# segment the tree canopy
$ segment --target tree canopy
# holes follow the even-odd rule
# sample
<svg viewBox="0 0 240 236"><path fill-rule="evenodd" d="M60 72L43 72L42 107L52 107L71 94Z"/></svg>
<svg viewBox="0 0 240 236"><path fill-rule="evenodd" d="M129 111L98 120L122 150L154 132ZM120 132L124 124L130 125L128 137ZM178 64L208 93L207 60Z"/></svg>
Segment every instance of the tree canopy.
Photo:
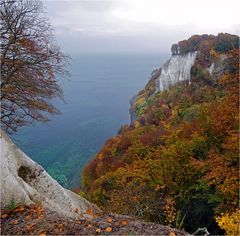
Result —
<svg viewBox="0 0 240 236"><path fill-rule="evenodd" d="M152 93L148 93L154 88L152 79L144 90L139 93L134 106L137 118L131 125L122 127L117 136L108 140L101 150L85 169L82 184L85 196L105 209L122 214L129 214L150 221L170 225L176 228L183 228L189 232L193 232L200 227L205 227L214 235L222 234L224 229L229 234L239 235L239 222L236 220L239 216L238 204L239 200L239 50L239 46L232 48L231 43L227 38L222 44L227 45L228 51L215 51L215 46L208 48L209 53L207 58L197 57L191 71L191 85L181 82L174 84L169 90ZM211 75L206 64L215 63L217 69ZM209 40L207 44L212 44Z"/></svg>
<svg viewBox="0 0 240 236"><path fill-rule="evenodd" d="M1 123L2 129L9 133L15 132L18 127L31 123L34 121L40 121L44 122L48 121L47 113L57 114L60 112L53 106L52 99L63 97L63 93L58 83L57 76L63 76L67 74L66 66L68 63L68 59L61 51L57 45L54 38L53 31L48 19L45 15L43 6L41 0L3 0L1 3L1 13L0 17L1 21L0 31L1 35Z"/></svg>

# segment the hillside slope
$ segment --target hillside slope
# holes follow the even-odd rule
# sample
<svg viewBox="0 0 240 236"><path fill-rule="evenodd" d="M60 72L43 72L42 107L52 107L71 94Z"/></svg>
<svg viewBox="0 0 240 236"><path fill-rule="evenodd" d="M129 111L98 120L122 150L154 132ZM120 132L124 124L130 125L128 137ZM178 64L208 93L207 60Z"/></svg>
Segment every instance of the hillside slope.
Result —
<svg viewBox="0 0 240 236"><path fill-rule="evenodd" d="M221 234L224 230L236 235L239 225L235 218L239 213L238 207L239 167L238 127L239 121L238 109L239 105L239 36L225 34L214 35L195 35L172 46L172 58L154 72L146 87L131 101L132 124L121 127L117 136L108 140L102 149L85 169L82 184L87 198L94 202L99 206L107 210L123 214L129 214L145 220L173 226L177 228L183 228L192 233L199 227L207 227L211 234Z"/></svg>
<svg viewBox="0 0 240 236"><path fill-rule="evenodd" d="M44 169L32 160L18 148L4 132L1 132L1 231L1 235L100 235L141 235L148 235L152 234L159 235L187 235L187 232L156 224L152 224L137 220L128 216L103 213L93 204L76 194L64 188L48 175Z"/></svg>

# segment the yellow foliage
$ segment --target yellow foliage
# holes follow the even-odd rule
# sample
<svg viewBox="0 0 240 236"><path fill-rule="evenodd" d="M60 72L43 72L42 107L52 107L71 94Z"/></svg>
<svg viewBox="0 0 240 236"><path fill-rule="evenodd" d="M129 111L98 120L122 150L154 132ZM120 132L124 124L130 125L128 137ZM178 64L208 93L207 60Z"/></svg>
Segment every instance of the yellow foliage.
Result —
<svg viewBox="0 0 240 236"><path fill-rule="evenodd" d="M170 225L171 224L175 221L176 217L175 201L173 199L169 198L166 199L165 211L164 211L166 215L166 223Z"/></svg>
<svg viewBox="0 0 240 236"><path fill-rule="evenodd" d="M139 121L134 121L134 125L133 123L134 127L135 128L140 127L140 125Z"/></svg>
<svg viewBox="0 0 240 236"><path fill-rule="evenodd" d="M137 99L136 103L135 101L136 105L140 105L144 103L145 101L145 97L143 96L139 96Z"/></svg>
<svg viewBox="0 0 240 236"><path fill-rule="evenodd" d="M214 58L220 58L220 54L218 53L213 49L210 50L210 55Z"/></svg>
<svg viewBox="0 0 240 236"><path fill-rule="evenodd" d="M221 216L216 217L216 220L218 224L221 229L225 230L226 234L229 235L239 235L240 231L240 219L239 221L240 217L240 209L237 209L236 211L231 214L227 213L223 214L221 214Z"/></svg>

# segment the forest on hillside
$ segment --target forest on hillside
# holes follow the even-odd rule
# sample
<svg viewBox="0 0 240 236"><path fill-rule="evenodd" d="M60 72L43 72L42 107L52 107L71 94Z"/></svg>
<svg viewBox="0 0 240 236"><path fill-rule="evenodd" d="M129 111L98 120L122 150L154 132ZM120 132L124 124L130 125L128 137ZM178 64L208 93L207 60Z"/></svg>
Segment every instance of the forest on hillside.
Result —
<svg viewBox="0 0 240 236"><path fill-rule="evenodd" d="M238 207L239 191L239 36L224 34L214 35L194 35L190 39L181 41L172 47L173 55L187 53L193 51L198 51L197 57L191 71L191 83L181 82L174 85L168 90L157 92L155 82L161 71L157 71L149 81L144 90L140 91L132 107L138 118L130 125L125 125L119 130L118 135L108 140L102 149L85 169L83 177L83 195L105 210L125 214L129 214L147 221L156 222L178 228L183 228L189 232L193 232L200 227L205 227L213 234L238 234L240 212ZM212 75L208 68L213 63L219 67Z"/></svg>

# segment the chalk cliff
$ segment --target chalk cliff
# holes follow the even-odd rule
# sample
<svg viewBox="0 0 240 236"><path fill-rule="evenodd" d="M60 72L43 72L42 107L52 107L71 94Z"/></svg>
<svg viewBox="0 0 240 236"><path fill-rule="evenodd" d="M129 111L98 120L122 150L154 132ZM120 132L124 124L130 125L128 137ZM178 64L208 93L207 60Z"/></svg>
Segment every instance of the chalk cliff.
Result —
<svg viewBox="0 0 240 236"><path fill-rule="evenodd" d="M158 79L157 80L157 91L162 91L168 89L169 89L170 86L175 84L180 81L189 81L190 83L191 73L191 67L193 66L197 53L198 52L190 52L184 55L172 55L171 59L166 62L161 68L161 73Z"/></svg>

